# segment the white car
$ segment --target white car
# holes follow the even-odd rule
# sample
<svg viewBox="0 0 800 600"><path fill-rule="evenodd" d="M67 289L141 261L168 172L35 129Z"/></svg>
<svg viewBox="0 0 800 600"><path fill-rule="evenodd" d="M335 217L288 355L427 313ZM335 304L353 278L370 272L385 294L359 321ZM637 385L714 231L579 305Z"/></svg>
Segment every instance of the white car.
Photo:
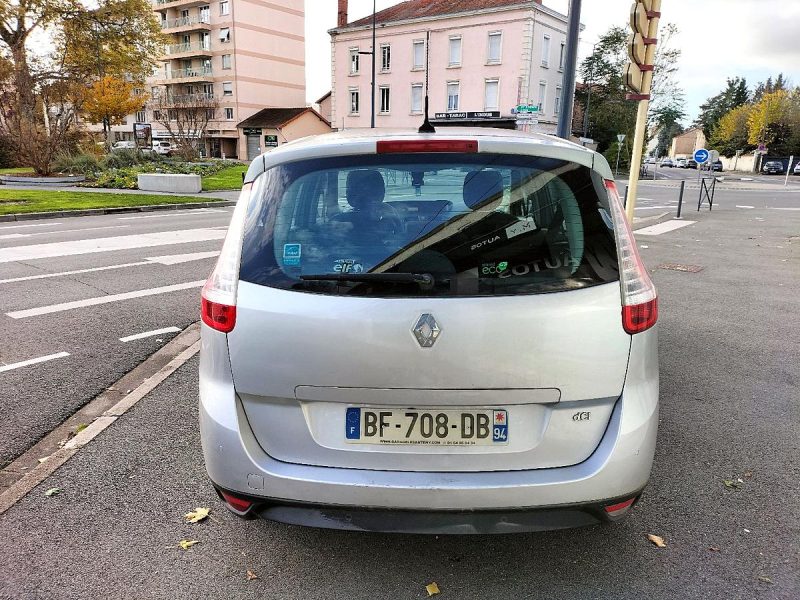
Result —
<svg viewBox="0 0 800 600"><path fill-rule="evenodd" d="M128 141L122 140L124 141L118 141L113 143L111 149L112 151L129 150L136 150L136 143L133 141Z"/></svg>
<svg viewBox="0 0 800 600"><path fill-rule="evenodd" d="M794 166L793 173L795 175L800 175L800 162L799 162Z"/></svg>
<svg viewBox="0 0 800 600"><path fill-rule="evenodd" d="M174 149L170 141L158 140L153 142L153 151L158 154L167 156L171 155Z"/></svg>
<svg viewBox="0 0 800 600"><path fill-rule="evenodd" d="M419 533L504 533L619 521L632 508L649 479L656 441L659 391L656 290L639 255L610 167L602 155L557 138L504 130L447 128L436 134L365 129L305 138L263 154L251 162L218 262L202 291L202 345L199 368L200 430L207 471L221 498L235 514L319 527Z"/></svg>

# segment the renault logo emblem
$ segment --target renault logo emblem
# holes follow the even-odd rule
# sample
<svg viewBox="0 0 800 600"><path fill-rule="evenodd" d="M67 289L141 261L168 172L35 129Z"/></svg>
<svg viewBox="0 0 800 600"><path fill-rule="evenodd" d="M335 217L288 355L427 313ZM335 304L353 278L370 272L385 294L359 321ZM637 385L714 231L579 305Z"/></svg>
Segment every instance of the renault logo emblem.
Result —
<svg viewBox="0 0 800 600"><path fill-rule="evenodd" d="M425 313L421 315L412 330L417 340L421 347L425 348L432 347L441 332L441 328L432 314Z"/></svg>

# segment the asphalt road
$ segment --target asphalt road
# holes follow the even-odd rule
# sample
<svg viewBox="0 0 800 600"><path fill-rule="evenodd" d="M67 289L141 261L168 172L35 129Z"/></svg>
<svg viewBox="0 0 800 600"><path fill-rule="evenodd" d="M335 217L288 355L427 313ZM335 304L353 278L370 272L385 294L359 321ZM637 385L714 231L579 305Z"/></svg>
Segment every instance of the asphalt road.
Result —
<svg viewBox="0 0 800 600"><path fill-rule="evenodd" d="M225 511L205 479L196 423L196 358L190 361L0 518L0 598L46 598L424 598L426 583L437 582L444 598L658 598L795 599L800 597L800 409L798 405L800 305L800 194L727 191L711 211L686 211L678 229L655 235L636 236L660 294L661 428L652 481L628 520L618 525L514 536L438 537L341 533L255 521L242 522ZM66 330L37 320L30 327L42 341L77 340L104 346L105 361L121 348L114 340L124 334L193 320L196 310L196 290L142 300L133 300L91 308ZM112 305L131 314L158 313L132 327L105 312ZM54 361L32 366L27 378L64 377ZM211 507L213 520L185 525L182 515L198 506ZM150 286L202 278L194 272L166 272ZM665 205L674 189L653 190L640 206ZM16 307L27 308L53 302L31 291ZM700 266L698 273L658 268L668 263ZM173 248L138 251L140 257L191 251ZM114 279L97 283L117 291L137 288ZM660 550L646 540L648 532L662 536L668 546ZM176 546L184 538L201 542L185 552ZM4 414L20 402L5 399ZM63 490L50 498L43 493L54 486ZM156 311L172 297L164 314ZM184 306L174 298L187 293Z"/></svg>
<svg viewBox="0 0 800 600"><path fill-rule="evenodd" d="M213 253L218 252L233 207L208 209L127 214L40 220L0 224L0 367L66 352L68 356L0 372L0 415L0 468L5 465L176 334L168 333L122 343L119 338L170 327L182 329L199 317L199 285L190 288L44 314L12 318L8 313L94 299L108 300L107 296L205 280L213 265ZM16 279L62 273L53 277L12 281Z"/></svg>

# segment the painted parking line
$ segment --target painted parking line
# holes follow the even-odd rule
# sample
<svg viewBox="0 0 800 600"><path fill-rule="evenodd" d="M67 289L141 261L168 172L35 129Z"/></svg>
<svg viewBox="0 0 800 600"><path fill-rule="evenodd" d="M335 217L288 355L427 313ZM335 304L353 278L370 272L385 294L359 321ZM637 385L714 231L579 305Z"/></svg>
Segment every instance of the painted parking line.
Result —
<svg viewBox="0 0 800 600"><path fill-rule="evenodd" d="M225 232L206 228L195 229L157 232L133 235L79 240L0 248L0 263L78 255L112 251L216 240L225 238Z"/></svg>
<svg viewBox="0 0 800 600"><path fill-rule="evenodd" d="M62 225L64 223L58 222L49 222L47 223L35 224L13 225L6 225L0 226L0 231L8 229L28 228L33 227L42 227Z"/></svg>
<svg viewBox="0 0 800 600"><path fill-rule="evenodd" d="M20 319L66 311L76 309L150 296L158 295L171 292L203 287L205 280L191 282L116 294L63 303L10 312L5 314L11 318Z"/></svg>
<svg viewBox="0 0 800 600"><path fill-rule="evenodd" d="M0 280L0 284L27 281L72 275L140 266L159 264L168 266L208 258L215 257L220 253L217 251L204 252L160 256L146 258L143 261L68 271L42 274L12 278Z"/></svg>
<svg viewBox="0 0 800 600"><path fill-rule="evenodd" d="M695 223L695 221L680 220L682 221L672 220L660 223L634 231L635 235L660 235Z"/></svg>
<svg viewBox="0 0 800 600"><path fill-rule="evenodd" d="M70 356L70 354L66 352L58 352L60 353L53 354L6 365L0 366L0 373L16 369L22 367L45 362L64 357Z"/></svg>
<svg viewBox="0 0 800 600"><path fill-rule="evenodd" d="M746 205L737 205L734 207L741 209L752 209L756 208L754 206Z"/></svg>
<svg viewBox="0 0 800 600"><path fill-rule="evenodd" d="M146 338L168 333L174 333L182 331L177 327L172 326L170 327L148 331L119 338L120 342L127 342Z"/></svg>

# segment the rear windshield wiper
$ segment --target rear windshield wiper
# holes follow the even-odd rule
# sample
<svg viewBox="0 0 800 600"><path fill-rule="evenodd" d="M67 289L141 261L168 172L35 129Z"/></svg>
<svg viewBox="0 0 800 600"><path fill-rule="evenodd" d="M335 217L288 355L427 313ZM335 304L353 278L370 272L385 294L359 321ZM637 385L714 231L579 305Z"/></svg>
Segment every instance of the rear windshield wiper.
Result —
<svg viewBox="0 0 800 600"><path fill-rule="evenodd" d="M436 281L431 273L412 273L400 272L398 273L370 273L328 274L301 275L300 279L306 281L326 281L359 282L378 282L401 283L418 283L422 289L432 289Z"/></svg>

